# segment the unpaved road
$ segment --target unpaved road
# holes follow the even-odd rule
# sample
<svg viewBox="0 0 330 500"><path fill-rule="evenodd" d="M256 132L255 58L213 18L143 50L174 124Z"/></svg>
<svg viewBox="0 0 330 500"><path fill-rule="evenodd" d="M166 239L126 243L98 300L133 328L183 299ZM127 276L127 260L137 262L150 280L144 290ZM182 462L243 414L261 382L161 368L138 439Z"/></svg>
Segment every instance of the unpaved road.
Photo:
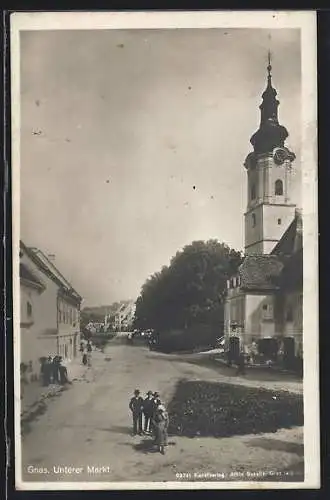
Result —
<svg viewBox="0 0 330 500"><path fill-rule="evenodd" d="M31 430L22 440L22 481L58 482L96 481L101 482L142 481L213 480L244 480L260 478L264 480L289 479L292 470L292 480L302 479L303 445L303 432L301 428L279 431L272 435L242 436L223 439L172 437L164 457L150 449L150 437L131 437L131 422L128 403L134 389L158 391L165 402L169 402L178 379L220 381L258 385L258 382L234 378L224 370L224 374L210 367L187 362L183 356L169 356L149 351L146 347L125 345L119 341L110 344L107 348L105 354L95 353L92 368L86 368L85 376L78 380L57 398L50 402L47 412L32 423ZM274 383L277 389L285 382ZM209 473L218 474L217 478L208 476ZM264 386L270 387L272 383L268 381Z"/></svg>

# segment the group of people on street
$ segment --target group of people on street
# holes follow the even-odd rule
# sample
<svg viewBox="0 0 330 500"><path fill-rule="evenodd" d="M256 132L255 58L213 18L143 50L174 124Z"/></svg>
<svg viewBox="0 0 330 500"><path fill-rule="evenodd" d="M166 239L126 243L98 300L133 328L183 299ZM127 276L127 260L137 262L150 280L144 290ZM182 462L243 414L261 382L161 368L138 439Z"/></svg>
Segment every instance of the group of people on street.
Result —
<svg viewBox="0 0 330 500"><path fill-rule="evenodd" d="M166 409L160 398L159 393L148 390L145 398L142 397L139 389L134 390L134 396L130 399L129 408L132 412L133 424L133 435L138 435L149 434L154 436L154 443L157 447L160 453L165 454L165 447L168 443L168 433L169 417Z"/></svg>
<svg viewBox="0 0 330 500"><path fill-rule="evenodd" d="M82 357L82 363L85 365L91 366L92 352L92 345L90 340L88 340L87 343L83 342L80 343L80 350Z"/></svg>
<svg viewBox="0 0 330 500"><path fill-rule="evenodd" d="M62 356L52 356L40 358L41 366L40 370L42 383L44 386L48 386L51 384L58 384L65 385L68 381L68 375L66 366L64 364Z"/></svg>

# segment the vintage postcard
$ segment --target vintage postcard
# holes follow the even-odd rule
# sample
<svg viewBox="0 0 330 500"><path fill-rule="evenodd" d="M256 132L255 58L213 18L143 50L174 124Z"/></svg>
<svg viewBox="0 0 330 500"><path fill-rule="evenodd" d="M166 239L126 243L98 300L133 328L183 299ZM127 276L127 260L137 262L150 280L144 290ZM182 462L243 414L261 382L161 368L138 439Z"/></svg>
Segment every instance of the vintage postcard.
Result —
<svg viewBox="0 0 330 500"><path fill-rule="evenodd" d="M317 124L316 15L314 11L192 12L15 13L11 17L13 244L16 487L21 490L120 489L275 489L320 488L318 363Z"/></svg>

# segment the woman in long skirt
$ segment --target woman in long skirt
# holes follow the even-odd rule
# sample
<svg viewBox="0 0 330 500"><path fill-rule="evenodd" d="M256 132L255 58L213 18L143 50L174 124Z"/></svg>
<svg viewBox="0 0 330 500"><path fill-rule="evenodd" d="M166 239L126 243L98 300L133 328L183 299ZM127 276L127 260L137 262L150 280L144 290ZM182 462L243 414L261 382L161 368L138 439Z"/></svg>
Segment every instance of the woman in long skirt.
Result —
<svg viewBox="0 0 330 500"><path fill-rule="evenodd" d="M165 408L163 405L159 405L157 409L153 418L153 428L155 435L155 443L158 449L161 454L165 454L165 447L168 443L168 430L169 418Z"/></svg>

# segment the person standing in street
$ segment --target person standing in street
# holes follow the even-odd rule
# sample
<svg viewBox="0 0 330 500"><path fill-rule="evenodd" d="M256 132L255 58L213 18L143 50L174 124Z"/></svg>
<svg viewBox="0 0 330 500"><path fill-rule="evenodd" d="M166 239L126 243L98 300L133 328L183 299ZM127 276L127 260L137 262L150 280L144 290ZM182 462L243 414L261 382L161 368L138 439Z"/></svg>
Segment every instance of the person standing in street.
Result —
<svg viewBox="0 0 330 500"><path fill-rule="evenodd" d="M49 386L49 385L52 381L52 359L50 355L45 361L43 367L43 385L45 386Z"/></svg>
<svg viewBox="0 0 330 500"><path fill-rule="evenodd" d="M159 452L164 455L165 453L165 448L168 444L168 433L169 419L168 414L164 405L160 404L157 409L153 418L153 424L155 435L155 444L158 448Z"/></svg>
<svg viewBox="0 0 330 500"><path fill-rule="evenodd" d="M133 419L133 435L138 435L136 434L142 435L142 421L143 403L143 399L140 395L140 392L137 388L134 392L134 396L131 399L129 405L129 409L131 410Z"/></svg>
<svg viewBox="0 0 330 500"><path fill-rule="evenodd" d="M147 393L147 397L144 400L143 404L144 424L144 432L146 433L150 433L152 425L151 422L153 416L154 410L154 405L153 392L149 390Z"/></svg>
<svg viewBox="0 0 330 500"><path fill-rule="evenodd" d="M161 402L159 393L158 392L154 392L153 395L153 400L154 408L153 412L155 412L158 406Z"/></svg>
<svg viewBox="0 0 330 500"><path fill-rule="evenodd" d="M59 357L59 374L60 384L62 385L66 385L64 384L68 383L68 377L67 368L64 363L62 357Z"/></svg>
<svg viewBox="0 0 330 500"><path fill-rule="evenodd" d="M80 342L80 346L79 350L81 354L82 358L80 359L82 359L82 363L85 364L83 359L85 351L85 347L84 342Z"/></svg>
<svg viewBox="0 0 330 500"><path fill-rule="evenodd" d="M88 340L86 349L87 351L87 360L88 366L91 366L92 350L92 346L90 340Z"/></svg>
<svg viewBox="0 0 330 500"><path fill-rule="evenodd" d="M52 364L52 370L53 384L58 384L59 382L59 355L58 357L57 355L53 357Z"/></svg>
<svg viewBox="0 0 330 500"><path fill-rule="evenodd" d="M159 405L163 404L161 402L160 396L158 392L154 392L152 397L153 401L152 408L151 429L151 432L155 438L154 420L154 417L156 413L159 406Z"/></svg>

